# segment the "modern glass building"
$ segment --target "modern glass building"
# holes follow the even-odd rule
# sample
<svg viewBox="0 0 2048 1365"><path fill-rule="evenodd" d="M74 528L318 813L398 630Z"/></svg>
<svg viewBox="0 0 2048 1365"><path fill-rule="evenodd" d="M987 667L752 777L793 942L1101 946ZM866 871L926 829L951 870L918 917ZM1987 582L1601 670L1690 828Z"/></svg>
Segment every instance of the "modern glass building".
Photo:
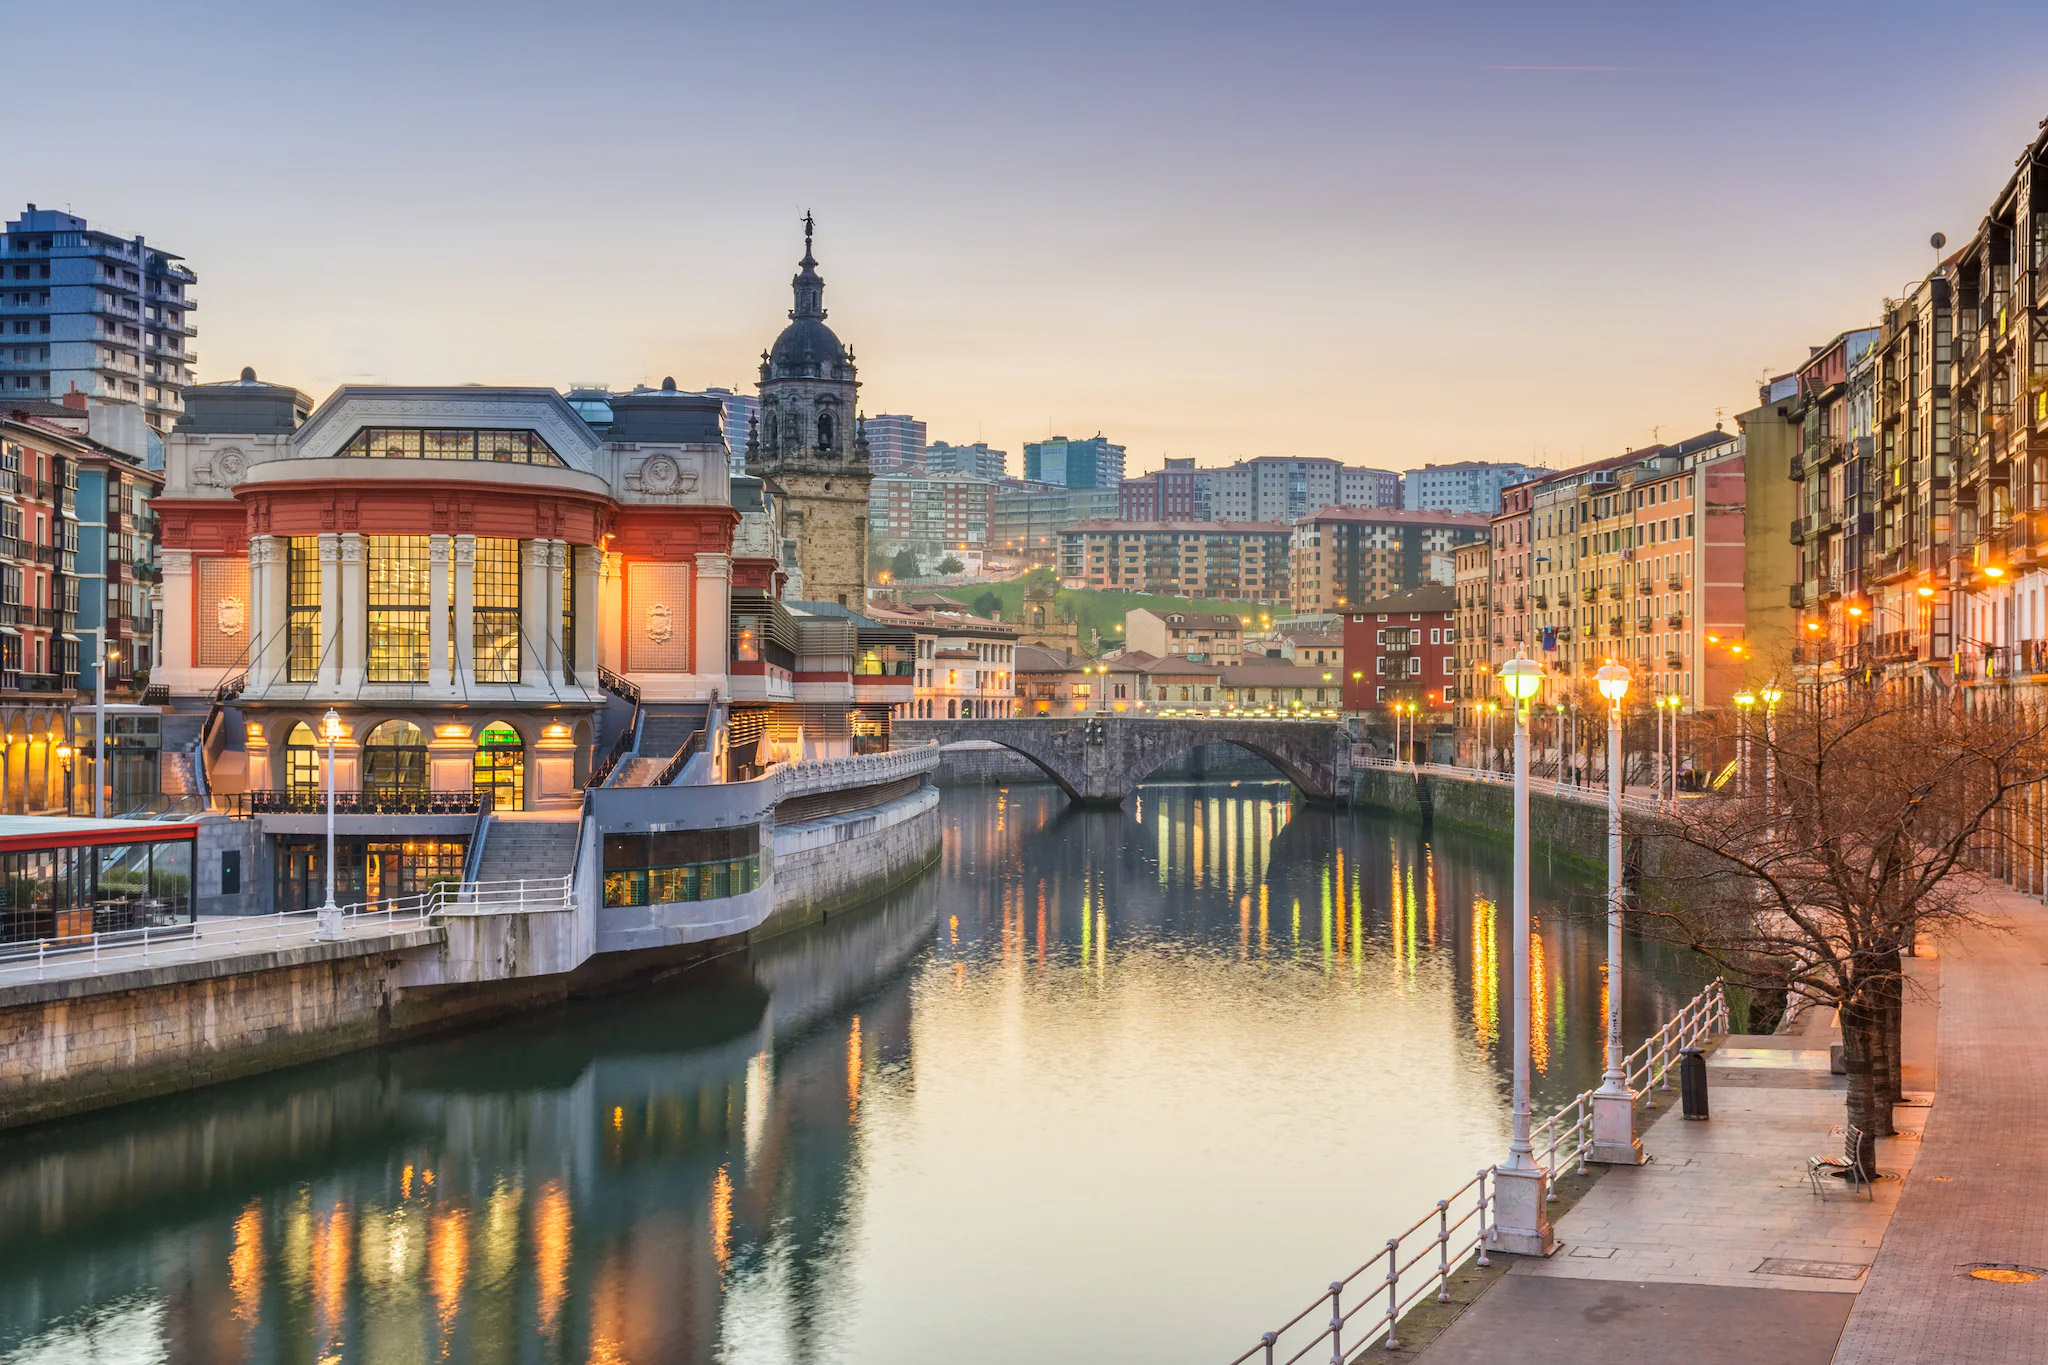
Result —
<svg viewBox="0 0 2048 1365"><path fill-rule="evenodd" d="M197 825L123 820L96 821L50 817L0 817L0 943L46 943L55 948L93 936L190 924L194 919L193 880Z"/></svg>

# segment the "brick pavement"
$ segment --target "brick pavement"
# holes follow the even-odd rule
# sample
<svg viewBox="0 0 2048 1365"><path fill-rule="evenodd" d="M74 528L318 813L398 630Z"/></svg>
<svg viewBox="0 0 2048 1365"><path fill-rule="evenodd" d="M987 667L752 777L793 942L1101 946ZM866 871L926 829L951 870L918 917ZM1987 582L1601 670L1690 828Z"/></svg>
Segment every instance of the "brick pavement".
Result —
<svg viewBox="0 0 2048 1365"><path fill-rule="evenodd" d="M1835 1356L1837 1365L1936 1360L1961 1364L2048 1360L2048 1277L2030 1284L1993 1284L1969 1277L1964 1267L1974 1262L2012 1263L2048 1269L2048 1210L2037 1185L2048 1098L2048 1038L2040 1018L2048 997L2048 908L2000 886L1984 890L1984 905L2006 928L1970 930L1943 941L1938 1063L1939 1089L1916 1167L1862 1295L1858 1296Z"/></svg>

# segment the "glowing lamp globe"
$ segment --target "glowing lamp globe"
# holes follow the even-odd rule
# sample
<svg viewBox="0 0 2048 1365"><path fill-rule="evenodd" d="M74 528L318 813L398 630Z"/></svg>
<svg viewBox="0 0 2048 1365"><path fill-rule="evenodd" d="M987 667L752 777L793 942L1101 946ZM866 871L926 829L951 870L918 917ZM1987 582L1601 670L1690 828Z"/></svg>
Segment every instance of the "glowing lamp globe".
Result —
<svg viewBox="0 0 2048 1365"><path fill-rule="evenodd" d="M341 734L341 721L337 711L330 708L323 717L322 730L323 737L331 742L339 740Z"/></svg>
<svg viewBox="0 0 2048 1365"><path fill-rule="evenodd" d="M1544 667L1540 662L1521 657L1502 663L1498 675L1502 685L1508 696L1517 703L1525 703L1532 699L1540 689L1544 674Z"/></svg>
<svg viewBox="0 0 2048 1365"><path fill-rule="evenodd" d="M1747 708L1754 706L1757 700L1755 695L1744 690L1734 695L1733 702L1740 707Z"/></svg>
<svg viewBox="0 0 2048 1365"><path fill-rule="evenodd" d="M1782 698L1783 694L1774 681L1767 684L1761 691L1760 696L1767 706L1774 707Z"/></svg>
<svg viewBox="0 0 2048 1365"><path fill-rule="evenodd" d="M1595 676L1600 694L1617 705L1622 701L1629 689L1632 677L1626 666L1619 663L1609 663L1597 670Z"/></svg>

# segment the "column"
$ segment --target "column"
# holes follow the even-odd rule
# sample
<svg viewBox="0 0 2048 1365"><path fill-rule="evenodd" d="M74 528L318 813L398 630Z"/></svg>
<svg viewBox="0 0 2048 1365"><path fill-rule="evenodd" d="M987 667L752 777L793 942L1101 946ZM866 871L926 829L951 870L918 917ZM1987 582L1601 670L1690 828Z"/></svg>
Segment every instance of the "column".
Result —
<svg viewBox="0 0 2048 1365"><path fill-rule="evenodd" d="M475 537L471 535L458 535L453 538L453 624L456 664L455 684L459 690L466 690L474 680L474 628L473 624Z"/></svg>
<svg viewBox="0 0 2048 1365"><path fill-rule="evenodd" d="M318 680L322 690L332 692L340 688L342 593L341 536L330 533L318 537L321 574L321 635Z"/></svg>
<svg viewBox="0 0 2048 1365"><path fill-rule="evenodd" d="M548 675L548 645L549 635L546 587L549 580L550 543L545 540L521 541L520 550L522 567L520 584L521 658L520 676L523 685L545 688Z"/></svg>
<svg viewBox="0 0 2048 1365"><path fill-rule="evenodd" d="M543 615L546 626L546 656L548 664L547 676L550 683L558 690L567 686L566 664L571 643L564 638L561 606L564 579L570 548L563 540L542 541L546 552L546 568L544 576Z"/></svg>
<svg viewBox="0 0 2048 1365"><path fill-rule="evenodd" d="M340 535L340 564L342 585L340 610L341 616L339 636L342 644L340 667L340 684L344 689L353 690L361 686L366 677L367 649L367 580L363 537L355 532Z"/></svg>
<svg viewBox="0 0 2048 1365"><path fill-rule="evenodd" d="M289 587L288 578L288 543L280 537L260 536L251 540L249 564L251 595L249 621L252 643L250 686L257 689L282 680L287 676Z"/></svg>
<svg viewBox="0 0 2048 1365"><path fill-rule="evenodd" d="M696 630L691 659L692 671L710 678L714 687L725 689L728 663L731 558L723 552L704 552L696 555L694 593Z"/></svg>
<svg viewBox="0 0 2048 1365"><path fill-rule="evenodd" d="M431 691L444 692L451 688L449 667L450 539L446 534L436 534L429 537L429 611L430 615L429 686Z"/></svg>
<svg viewBox="0 0 2048 1365"><path fill-rule="evenodd" d="M192 623L195 610L193 561L191 551L181 549L161 549L159 559L166 613L176 625L165 632L164 650L161 662L165 682L180 691L210 689L216 680L195 678L192 673ZM31 661L24 656L23 669L28 670Z"/></svg>
<svg viewBox="0 0 2048 1365"><path fill-rule="evenodd" d="M603 614L600 596L600 573L601 553L592 546L572 547L571 571L575 579L575 639L572 655L578 680L586 688L596 688L599 663L599 639L603 621L610 619Z"/></svg>

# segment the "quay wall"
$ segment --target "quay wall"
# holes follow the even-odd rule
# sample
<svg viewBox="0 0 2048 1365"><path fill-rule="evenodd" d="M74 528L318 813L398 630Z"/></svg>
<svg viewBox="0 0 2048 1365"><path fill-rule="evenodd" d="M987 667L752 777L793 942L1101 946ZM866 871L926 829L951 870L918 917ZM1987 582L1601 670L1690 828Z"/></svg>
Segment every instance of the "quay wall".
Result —
<svg viewBox="0 0 2048 1365"><path fill-rule="evenodd" d="M796 929L872 899L923 874L941 854L940 792L927 784L880 805L771 829L771 911L754 928L719 939L619 952L589 952L597 888L594 872L576 910L461 920L385 934L115 972L0 985L0 1130L36 1123L330 1057L412 1035L480 1022L579 996L598 994Z"/></svg>
<svg viewBox="0 0 2048 1365"><path fill-rule="evenodd" d="M1351 773L1353 802L1416 819L1426 819L1507 841L1513 836L1513 794L1508 785L1359 765ZM1530 831L1532 847L1545 850L1552 858L1575 862L1597 872L1606 868L1607 813L1604 804L1560 797L1543 790L1547 783L1532 784L1530 796ZM1659 875L1671 869L1664 865L1677 851L1669 840L1638 838L1645 817L1633 811L1624 812L1625 845L1632 875Z"/></svg>

